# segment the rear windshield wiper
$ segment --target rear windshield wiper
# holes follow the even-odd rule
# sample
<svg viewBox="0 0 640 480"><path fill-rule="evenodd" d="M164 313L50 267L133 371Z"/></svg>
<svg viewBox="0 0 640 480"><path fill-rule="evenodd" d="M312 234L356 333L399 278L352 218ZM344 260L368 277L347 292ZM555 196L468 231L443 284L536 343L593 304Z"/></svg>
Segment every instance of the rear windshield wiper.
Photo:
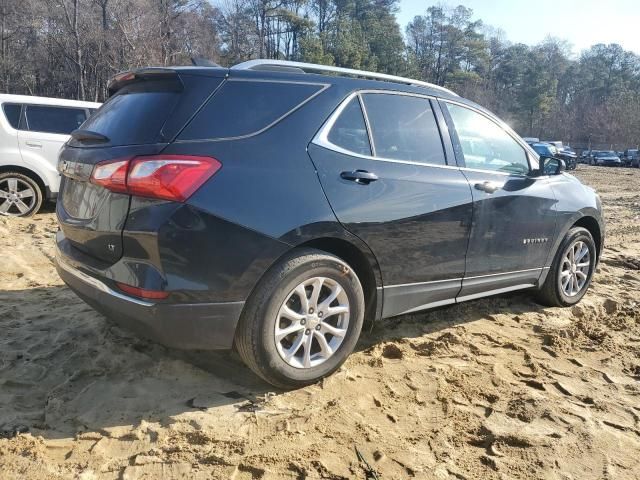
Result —
<svg viewBox="0 0 640 480"><path fill-rule="evenodd" d="M110 139L104 135L93 131L81 129L77 129L72 131L70 135L74 140L85 143L106 143L110 142Z"/></svg>

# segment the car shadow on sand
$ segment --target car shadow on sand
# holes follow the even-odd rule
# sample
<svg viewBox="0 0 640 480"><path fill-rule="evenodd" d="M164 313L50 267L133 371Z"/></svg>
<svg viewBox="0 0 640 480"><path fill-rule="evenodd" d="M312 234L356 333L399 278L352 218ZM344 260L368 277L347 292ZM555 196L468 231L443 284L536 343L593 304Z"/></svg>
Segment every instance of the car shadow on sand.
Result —
<svg viewBox="0 0 640 480"><path fill-rule="evenodd" d="M258 411L267 396L279 393L244 366L235 352L175 351L141 338L118 327L78 299L66 286L51 286L15 291L0 291L0 381L0 437L10 437L25 430L47 438L67 438L86 431L107 432L111 429L137 425L144 421L170 425L176 415L216 408L228 409L232 412ZM524 293L470 302L366 325L356 350L366 351L382 342L425 335L450 327L491 317L499 313L517 314L542 309Z"/></svg>

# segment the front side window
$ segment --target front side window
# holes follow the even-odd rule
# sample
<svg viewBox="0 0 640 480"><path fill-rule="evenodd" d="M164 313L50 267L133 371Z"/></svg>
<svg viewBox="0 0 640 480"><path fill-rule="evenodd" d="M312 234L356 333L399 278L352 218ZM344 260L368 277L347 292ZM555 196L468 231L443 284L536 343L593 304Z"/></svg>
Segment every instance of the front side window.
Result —
<svg viewBox="0 0 640 480"><path fill-rule="evenodd" d="M26 109L26 117L28 129L32 131L59 134L69 134L80 126L87 118L86 109L46 106L28 105Z"/></svg>
<svg viewBox="0 0 640 480"><path fill-rule="evenodd" d="M327 138L331 143L344 149L358 154L370 156L371 150L365 122L358 98L354 97L344 109L332 127Z"/></svg>
<svg viewBox="0 0 640 480"><path fill-rule="evenodd" d="M363 100L370 127L376 157L398 160L412 161L427 164L442 165L446 164L442 142L434 114L429 99L411 96L379 93L362 94Z"/></svg>
<svg viewBox="0 0 640 480"><path fill-rule="evenodd" d="M501 127L488 118L470 109L453 104L445 103L453 121L460 143L466 167L475 169L488 170L519 174L528 174L530 169L526 153L523 147Z"/></svg>
<svg viewBox="0 0 640 480"><path fill-rule="evenodd" d="M21 105L17 104L11 104L5 103L7 104L3 104L3 109L5 116L9 123L14 129L18 129L19 125L19 121L21 109Z"/></svg>

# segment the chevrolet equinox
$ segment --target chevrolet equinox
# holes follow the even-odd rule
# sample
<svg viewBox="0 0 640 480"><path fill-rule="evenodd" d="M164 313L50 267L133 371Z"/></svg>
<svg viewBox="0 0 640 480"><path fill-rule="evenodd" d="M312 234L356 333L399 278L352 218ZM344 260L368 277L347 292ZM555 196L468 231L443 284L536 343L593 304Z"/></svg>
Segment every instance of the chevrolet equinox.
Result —
<svg viewBox="0 0 640 480"><path fill-rule="evenodd" d="M169 346L190 349L236 349L248 367L276 387L293 388L311 383L335 371L353 350L364 322L521 289L532 289L544 305L569 306L579 302L588 288L605 240L599 195L565 171L561 159L540 157L517 135L492 113L444 88L411 79L361 71L294 62L254 60L228 68L202 66L140 69L116 75L110 83L110 99L73 134L60 153L61 192L58 203L57 268L62 279L85 301L117 322Z"/></svg>

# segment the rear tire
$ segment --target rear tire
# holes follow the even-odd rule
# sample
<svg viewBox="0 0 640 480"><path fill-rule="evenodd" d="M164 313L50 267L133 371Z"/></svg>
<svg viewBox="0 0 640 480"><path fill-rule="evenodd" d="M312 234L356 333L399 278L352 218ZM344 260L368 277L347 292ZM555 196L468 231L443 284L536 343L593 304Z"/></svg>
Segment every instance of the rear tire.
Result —
<svg viewBox="0 0 640 480"><path fill-rule="evenodd" d="M592 279L597 257L595 243L589 231L581 227L574 227L569 230L557 251L552 265L544 283L537 294L538 301L544 305L549 306L565 307L574 305L580 301L588 289Z"/></svg>
<svg viewBox="0 0 640 480"><path fill-rule="evenodd" d="M42 205L44 195L38 183L31 178L23 174L15 172L5 172L0 174L0 215L24 217L29 217L38 212Z"/></svg>
<svg viewBox="0 0 640 480"><path fill-rule="evenodd" d="M286 389L297 388L314 383L338 369L355 347L362 327L365 307L363 290L355 271L340 258L315 249L299 249L292 252L271 268L259 283L247 302L236 331L235 347L245 364L266 381L279 388Z"/></svg>

